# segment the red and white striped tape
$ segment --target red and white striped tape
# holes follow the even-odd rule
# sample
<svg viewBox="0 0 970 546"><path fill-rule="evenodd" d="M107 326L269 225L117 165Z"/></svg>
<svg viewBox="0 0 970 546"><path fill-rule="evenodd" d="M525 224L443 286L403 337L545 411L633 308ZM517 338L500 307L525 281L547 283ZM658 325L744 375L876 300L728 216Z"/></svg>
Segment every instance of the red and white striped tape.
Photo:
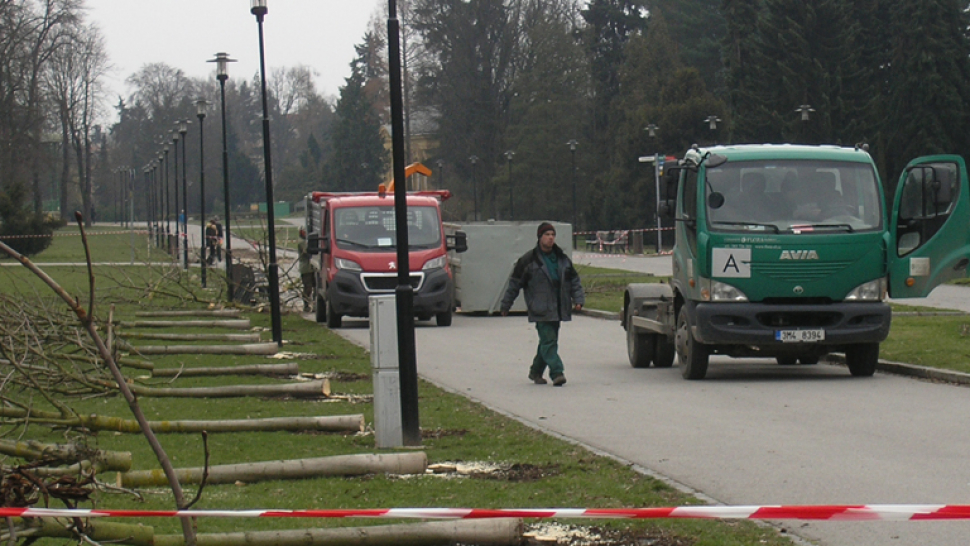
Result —
<svg viewBox="0 0 970 546"><path fill-rule="evenodd" d="M690 519L817 520L846 521L914 521L970 519L970 505L918 504L875 504L871 505L793 505L741 506L692 506L645 508L595 509L570 508L550 509L472 509L450 508L334 509L314 510L190 510L182 511L15 508L0 508L0 517L55 517L78 518L109 517L129 518L134 517L211 517L234 518L272 517L283 518L334 518L455 519L526 518L662 519L669 518Z"/></svg>

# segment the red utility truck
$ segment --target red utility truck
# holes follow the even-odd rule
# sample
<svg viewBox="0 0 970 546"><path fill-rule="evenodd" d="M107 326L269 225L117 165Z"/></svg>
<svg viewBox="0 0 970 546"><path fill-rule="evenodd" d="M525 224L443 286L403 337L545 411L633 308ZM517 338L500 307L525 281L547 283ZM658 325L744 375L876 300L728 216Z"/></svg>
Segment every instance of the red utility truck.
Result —
<svg viewBox="0 0 970 546"><path fill-rule="evenodd" d="M309 253L319 255L316 289L316 320L338 329L344 316L367 317L369 310L368 297L373 294L393 293L397 285L398 272L396 238L396 223L393 191L341 193L313 192L306 197L306 223ZM407 218L411 285L414 290L413 306L416 318L429 321L433 316L438 326L450 326L454 307L454 291L453 274L448 259L447 251L464 252L467 248L466 235L461 231L447 237L442 227L440 203L452 195L446 190L411 192L407 193Z"/></svg>

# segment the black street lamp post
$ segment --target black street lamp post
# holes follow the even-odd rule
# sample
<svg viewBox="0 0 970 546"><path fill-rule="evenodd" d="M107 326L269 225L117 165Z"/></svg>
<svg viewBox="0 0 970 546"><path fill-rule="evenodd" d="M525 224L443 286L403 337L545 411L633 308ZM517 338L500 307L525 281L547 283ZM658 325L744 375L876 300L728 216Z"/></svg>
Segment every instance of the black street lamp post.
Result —
<svg viewBox="0 0 970 546"><path fill-rule="evenodd" d="M208 242L206 238L205 188L204 146L204 129L203 122L206 115L206 107L208 103L204 98L199 98L196 103L197 116L199 120L200 146L200 212L201 242L200 246L201 266L201 283L202 287L206 287L207 280L206 275L207 258L206 253Z"/></svg>
<svg viewBox="0 0 970 546"><path fill-rule="evenodd" d="M178 159L178 147L179 135L177 131L172 131L171 135L173 151L173 182L175 193L175 200L173 208L175 212L176 225L173 251L175 260L178 261L180 256L179 227L180 222L178 212L179 208Z"/></svg>
<svg viewBox="0 0 970 546"><path fill-rule="evenodd" d="M170 237L171 233L170 216L170 197L169 174L169 148L167 144L163 147L164 159L164 172L163 177L164 201L163 199L164 207L165 228L164 237L164 247L167 253L171 251Z"/></svg>
<svg viewBox="0 0 970 546"><path fill-rule="evenodd" d="M472 165L473 198L474 215L473 218L474 221L478 221L478 203L477 180L477 175L476 166L479 160L479 158L475 155L471 155L469 159Z"/></svg>
<svg viewBox="0 0 970 546"><path fill-rule="evenodd" d="M435 162L437 166L440 177L438 185L439 189L443 189L447 186L445 186L444 170L443 171L444 160L439 158Z"/></svg>
<svg viewBox="0 0 970 546"><path fill-rule="evenodd" d="M421 439L419 421L417 367L414 329L413 288L410 282L410 262L406 214L407 208L406 195L404 130L400 30L395 0L388 0L388 57L392 137L393 178L397 181L394 192L397 243L398 283L395 290L396 301L402 428L402 440L405 446L421 446Z"/></svg>
<svg viewBox="0 0 970 546"><path fill-rule="evenodd" d="M572 187L572 217L573 229L574 231L578 229L577 201L577 188L576 173L575 154L578 144L577 140L571 139L565 143L569 146L571 154L571 165Z"/></svg>
<svg viewBox="0 0 970 546"><path fill-rule="evenodd" d="M514 202L512 172L512 163L515 152L511 150L507 150L503 155L506 157L508 166L509 201L509 221L514 220Z"/></svg>
<svg viewBox="0 0 970 546"><path fill-rule="evenodd" d="M184 119L178 122L179 127L178 131L182 145L182 156L183 160L182 171L182 235L183 267L187 272L189 265L187 225L188 219L187 196L187 181L186 172L187 168L186 141L187 128L189 121Z"/></svg>
<svg viewBox="0 0 970 546"><path fill-rule="evenodd" d="M709 128L713 135L717 128L717 123L723 121L715 115L710 115L703 121L708 124ZM717 145L716 133L714 139L714 144Z"/></svg>
<svg viewBox="0 0 970 546"><path fill-rule="evenodd" d="M662 252L662 239L660 206L660 158L656 143L658 127L651 122L645 129L646 129L655 149L653 156L653 161L655 180L655 191L656 205L654 213L656 221L657 236L656 239L656 251L658 255Z"/></svg>
<svg viewBox="0 0 970 546"><path fill-rule="evenodd" d="M267 100L263 26L263 20L268 11L267 0L251 0L251 12L257 19L259 38L260 76L263 121L262 119L266 197L269 252L268 275L268 284L271 312L273 339L278 345L282 346L282 338L279 293L279 282L276 252L275 219L271 154L270 123ZM399 179L405 187L403 174ZM402 211L399 217L403 218L406 214Z"/></svg>
<svg viewBox="0 0 970 546"><path fill-rule="evenodd" d="M145 218L149 239L149 249L154 235L152 222L153 220L152 215L153 205L151 196L150 169L149 164L146 164L142 169L144 185L145 205Z"/></svg>
<svg viewBox="0 0 970 546"><path fill-rule="evenodd" d="M154 171L154 181L156 205L156 246L162 249L162 243L163 235L162 231L164 218L163 217L164 209L163 205L162 180L162 167L164 155L160 151L157 156L157 162Z"/></svg>
<svg viewBox="0 0 970 546"><path fill-rule="evenodd" d="M237 62L229 57L227 53L222 52L217 54L215 59L207 62L217 62L217 79L220 84L222 141L222 156L225 224L224 229L226 278L228 283L227 298L230 302L233 297L234 289L231 271L231 233L229 180L227 138L225 84L228 78L227 66L229 62Z"/></svg>
<svg viewBox="0 0 970 546"><path fill-rule="evenodd" d="M801 104L795 111L796 113L800 113L800 120L803 122L801 126L805 127L810 119L810 113L816 111L808 104ZM807 127L801 131L803 133L802 140L804 143L808 143L808 134Z"/></svg>

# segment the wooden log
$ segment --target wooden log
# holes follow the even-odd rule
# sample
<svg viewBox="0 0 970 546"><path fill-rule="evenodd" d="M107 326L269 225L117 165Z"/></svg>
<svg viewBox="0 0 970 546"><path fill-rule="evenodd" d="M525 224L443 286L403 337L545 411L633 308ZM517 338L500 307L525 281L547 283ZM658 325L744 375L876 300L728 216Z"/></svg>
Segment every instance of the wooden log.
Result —
<svg viewBox="0 0 970 546"><path fill-rule="evenodd" d="M123 328L158 328L181 327L206 328L248 329L252 326L249 319L245 319L231 320L193 320L171 321L122 321L118 324Z"/></svg>
<svg viewBox="0 0 970 546"><path fill-rule="evenodd" d="M131 546L154 546L154 531L153 527L140 524L130 524L88 519L85 523L85 534L96 543L105 544L123 544ZM12 518L10 520L17 529L18 533L26 531L25 535L36 537L43 537L77 539L73 520L58 518ZM9 539L9 535L5 533L2 538L5 543ZM177 535L179 539L184 541L184 537Z"/></svg>
<svg viewBox="0 0 970 546"><path fill-rule="evenodd" d="M200 432L204 430L211 432L288 431L363 431L364 417L360 413L342 416L298 417L228 420L194 421L147 421L151 430L160 433ZM73 418L67 418L53 412L41 412L34 410L29 415L32 422L65 426L83 427L93 430L107 430L124 433L139 433L141 430L138 421L94 414L81 415ZM28 414L24 409L0 407L0 417L11 418L27 418Z"/></svg>
<svg viewBox="0 0 970 546"><path fill-rule="evenodd" d="M248 333L244 334L224 333L185 334L169 333L142 332L130 332L123 335L124 338L132 339L153 340L180 341L224 341L247 342L260 342L261 338L259 333Z"/></svg>
<svg viewBox="0 0 970 546"><path fill-rule="evenodd" d="M155 365L148 361L140 360L126 357L116 358L116 363L123 366L133 368L151 371ZM81 361L101 364L105 363L102 359L83 355L73 355L61 353L56 353L51 356L59 359L71 361Z"/></svg>
<svg viewBox="0 0 970 546"><path fill-rule="evenodd" d="M266 480L299 479L326 476L350 476L380 473L401 474L423 474L427 467L427 455L423 452L348 455L291 460L285 460L210 466L208 470L207 484L232 484L238 482L252 483ZM118 486L128 488L164 486L167 479L161 469L144 471L118 472ZM175 469L180 484L185 485L202 483L203 467Z"/></svg>
<svg viewBox="0 0 970 546"><path fill-rule="evenodd" d="M29 460L36 460L48 457L52 457L66 461L76 461L79 457L77 446L70 444L46 444L35 441L19 441L4 439L0 439L0 453ZM95 454L98 461L102 463L101 468L105 470L124 471L130 470L132 462L132 456L130 452L107 451L97 450Z"/></svg>
<svg viewBox="0 0 970 546"><path fill-rule="evenodd" d="M186 310L164 311L146 311L136 312L135 315L139 317L184 317L189 316L212 317L237 317L241 315L240 309L218 309L216 310Z"/></svg>
<svg viewBox="0 0 970 546"><path fill-rule="evenodd" d="M279 345L274 342L262 343L234 345L146 345L132 346L124 343L125 349L131 352L144 355L202 354L215 355L272 355L278 353Z"/></svg>
<svg viewBox="0 0 970 546"><path fill-rule="evenodd" d="M476 520L455 520L358 527L242 532L219 534L200 534L196 536L198 546L420 546L450 544L473 544L481 546L510 546L523 544L524 521L514 518L495 518ZM184 546L184 538L179 535L157 535L153 546Z"/></svg>
<svg viewBox="0 0 970 546"><path fill-rule="evenodd" d="M178 388L154 388L137 385L129 385L131 392L141 396L162 398L163 397L204 398L226 398L252 396L271 397L288 396L298 398L316 398L329 396L331 392L328 378L324 379L302 383L290 383L274 385L234 385L218 387ZM109 381L93 381L92 382L108 386L116 386Z"/></svg>
<svg viewBox="0 0 970 546"><path fill-rule="evenodd" d="M167 377L189 377L212 376L241 375L296 376L299 372L299 364L291 362L280 364L263 364L217 367L174 368L156 369L152 370L152 377L158 378Z"/></svg>

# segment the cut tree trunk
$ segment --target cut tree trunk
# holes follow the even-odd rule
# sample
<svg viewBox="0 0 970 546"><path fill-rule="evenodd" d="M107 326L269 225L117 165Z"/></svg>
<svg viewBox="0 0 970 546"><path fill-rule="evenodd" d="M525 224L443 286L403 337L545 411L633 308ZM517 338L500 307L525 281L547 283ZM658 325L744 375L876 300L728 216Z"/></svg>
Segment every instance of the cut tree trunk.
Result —
<svg viewBox="0 0 970 546"><path fill-rule="evenodd" d="M288 396L298 398L316 398L329 396L331 392L329 380L324 379L301 383L291 383L275 385L236 385L217 387L179 388L155 388L131 385L130 390L137 395L149 397L222 398L243 397L248 396L273 397ZM105 386L116 387L109 381L91 381Z"/></svg>
<svg viewBox="0 0 970 546"><path fill-rule="evenodd" d="M165 377L187 377L210 376L239 375L296 376L299 372L299 365L295 363L285 363L281 364L266 364L246 365L223 367L170 368L152 370L152 377L158 378Z"/></svg>
<svg viewBox="0 0 970 546"><path fill-rule="evenodd" d="M508 518L496 518L484 520L461 520L359 527L241 532L221 534L200 534L196 536L198 546L389 546L428 546L446 544L474 544L480 546L510 546L523 544L524 525L522 519ZM153 546L184 546L183 536L175 535L157 535Z"/></svg>
<svg viewBox="0 0 970 546"><path fill-rule="evenodd" d="M100 521L93 519L88 519L85 523L85 535L98 544L123 544L131 546L154 546L154 533L153 527L139 524L129 524ZM10 522L16 531L19 539L27 537L44 537L76 539L78 537L73 520L58 518L11 518ZM10 538L10 527L4 526L0 530L0 540L6 543ZM184 537L177 535L178 539L184 544Z"/></svg>
<svg viewBox="0 0 970 546"><path fill-rule="evenodd" d="M219 310L191 310L169 311L148 311L136 312L135 315L139 317L182 317L191 316L214 317L237 317L241 315L241 311L237 309L223 309Z"/></svg>
<svg viewBox="0 0 970 546"><path fill-rule="evenodd" d="M126 343L121 344L123 350L143 355L201 354L218 355L272 355L278 353L279 345L274 342L263 343L235 345L146 345L132 346Z"/></svg>
<svg viewBox="0 0 970 546"><path fill-rule="evenodd" d="M158 333L150 332L132 332L121 335L125 338L151 340L184 341L225 341L248 342L259 342L261 339L259 333L243 334L218 333L192 334Z"/></svg>
<svg viewBox="0 0 970 546"><path fill-rule="evenodd" d="M295 417L233 420L191 421L148 421L149 427L154 431L160 433L179 433L208 431L215 432L288 431L294 432L303 431L355 432L363 430L364 418L360 413L342 416ZM126 433L137 433L141 431L137 421L93 414L85 415L70 419L51 412L31 411L29 417L33 423L80 427L101 431L112 431ZM0 417L9 418L27 418L27 412L21 409L0 407Z"/></svg>
<svg viewBox="0 0 970 546"><path fill-rule="evenodd" d="M194 320L172 321L122 321L118 324L123 328L163 328L176 327L211 328L246 329L252 327L249 319L230 320Z"/></svg>
<svg viewBox="0 0 970 546"><path fill-rule="evenodd" d="M63 461L77 461L81 455L78 453L77 446L69 444L46 444L35 441L20 441L0 439L0 453L29 460L36 460L53 457ZM125 471L130 470L132 462L132 456L130 452L107 451L96 450L94 454L96 459L100 462L102 470Z"/></svg>
<svg viewBox="0 0 970 546"><path fill-rule="evenodd" d="M399 474L423 474L427 467L427 455L423 452L393 454L362 454L291 460L285 460L212 466L208 468L207 484L232 484L238 482L252 483L266 480L301 479L324 476L350 476L380 473ZM167 481L161 470L118 472L118 486L128 488L163 486ZM183 485L202 483L203 467L176 469L179 483Z"/></svg>

